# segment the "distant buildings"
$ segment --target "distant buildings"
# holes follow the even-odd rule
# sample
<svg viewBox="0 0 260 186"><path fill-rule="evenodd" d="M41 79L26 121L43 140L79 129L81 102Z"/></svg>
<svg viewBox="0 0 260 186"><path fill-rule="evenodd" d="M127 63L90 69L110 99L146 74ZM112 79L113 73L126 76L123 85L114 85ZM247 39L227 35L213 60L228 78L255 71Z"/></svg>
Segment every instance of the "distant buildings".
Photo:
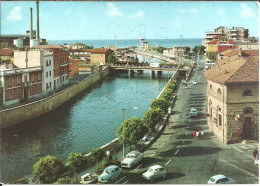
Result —
<svg viewBox="0 0 260 186"><path fill-rule="evenodd" d="M76 43L78 44L74 44L70 47L73 49L83 49L85 45L80 43Z"/></svg>
<svg viewBox="0 0 260 186"><path fill-rule="evenodd" d="M143 38L141 38L140 41L140 49L145 50L147 43L147 41Z"/></svg>
<svg viewBox="0 0 260 186"><path fill-rule="evenodd" d="M177 47L169 48L168 48L163 51L163 55L165 55L175 58L184 57L182 56L187 55L187 49L186 51L187 47L185 46L175 46Z"/></svg>
<svg viewBox="0 0 260 186"><path fill-rule="evenodd" d="M230 50L216 62L218 64L203 73L207 80L207 110L208 116L207 121L210 131L212 131L219 140L226 144L237 142L244 140L258 140L259 136L259 58L258 51L246 51Z"/></svg>

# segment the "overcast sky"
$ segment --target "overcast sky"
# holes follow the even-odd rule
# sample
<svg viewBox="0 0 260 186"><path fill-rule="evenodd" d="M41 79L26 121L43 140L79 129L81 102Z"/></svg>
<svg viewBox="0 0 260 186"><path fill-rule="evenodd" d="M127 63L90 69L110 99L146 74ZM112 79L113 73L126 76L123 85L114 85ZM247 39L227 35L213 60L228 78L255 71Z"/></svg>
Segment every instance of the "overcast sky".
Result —
<svg viewBox="0 0 260 186"><path fill-rule="evenodd" d="M148 39L164 39L168 38L173 39L182 37L185 38L203 38L206 31L212 31L219 26L234 27L232 26L248 28L250 36L259 36L259 11L257 2L92 2L62 2L39 2L40 12L40 36L49 40L97 39L114 39L116 35L116 39L138 39L142 36ZM1 2L1 34L25 34L26 30L30 30L30 7L33 7L33 25L36 29L36 2L16 2Z"/></svg>

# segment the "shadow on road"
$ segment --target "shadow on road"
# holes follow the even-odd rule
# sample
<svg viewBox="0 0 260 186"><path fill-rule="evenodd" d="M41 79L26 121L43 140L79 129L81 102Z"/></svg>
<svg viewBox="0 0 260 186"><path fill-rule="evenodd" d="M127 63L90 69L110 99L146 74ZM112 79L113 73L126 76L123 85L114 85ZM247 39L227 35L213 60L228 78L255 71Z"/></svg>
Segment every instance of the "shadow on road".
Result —
<svg viewBox="0 0 260 186"><path fill-rule="evenodd" d="M174 179L179 178L185 176L185 174L181 173L168 173L166 179Z"/></svg>
<svg viewBox="0 0 260 186"><path fill-rule="evenodd" d="M173 145L176 146L187 145L192 143L192 141L183 141L185 142L181 141L176 141L178 142L174 142Z"/></svg>
<svg viewBox="0 0 260 186"><path fill-rule="evenodd" d="M175 156L179 157L188 156L193 156L209 154L213 154L218 152L223 149L215 147L182 147L181 149L180 147L179 153Z"/></svg>

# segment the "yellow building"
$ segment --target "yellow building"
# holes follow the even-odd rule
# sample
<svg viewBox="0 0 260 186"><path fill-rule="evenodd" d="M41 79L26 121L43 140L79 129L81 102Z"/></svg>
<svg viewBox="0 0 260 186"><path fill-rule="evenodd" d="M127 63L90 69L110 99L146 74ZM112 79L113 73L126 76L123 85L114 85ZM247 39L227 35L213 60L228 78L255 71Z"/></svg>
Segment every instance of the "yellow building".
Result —
<svg viewBox="0 0 260 186"><path fill-rule="evenodd" d="M107 49L102 48L98 48L96 49L91 49L90 52L90 64L99 66L100 65L105 64L107 63L107 59L110 53L111 54L114 52L110 49L106 48Z"/></svg>
<svg viewBox="0 0 260 186"><path fill-rule="evenodd" d="M209 52L217 52L218 51L218 47L217 46L219 41L218 40L214 40L212 41L207 43L206 46L206 50L207 54Z"/></svg>
<svg viewBox="0 0 260 186"><path fill-rule="evenodd" d="M243 57L236 55L224 59L212 68L203 73L207 80L207 86L206 90L207 96L207 112L208 116L207 121L210 131L221 141L226 144L237 142L244 140L258 140L259 136L258 129L259 131L259 56L251 56Z"/></svg>

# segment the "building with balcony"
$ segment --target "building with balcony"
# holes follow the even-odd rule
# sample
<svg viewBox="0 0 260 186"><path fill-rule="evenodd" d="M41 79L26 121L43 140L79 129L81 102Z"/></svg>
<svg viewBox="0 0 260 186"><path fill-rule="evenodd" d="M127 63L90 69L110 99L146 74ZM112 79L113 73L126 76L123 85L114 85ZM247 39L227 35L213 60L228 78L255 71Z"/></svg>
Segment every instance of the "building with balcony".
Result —
<svg viewBox="0 0 260 186"><path fill-rule="evenodd" d="M148 44L146 40L143 38L141 38L140 41L140 49L145 50L147 44Z"/></svg>
<svg viewBox="0 0 260 186"><path fill-rule="evenodd" d="M219 63L203 73L207 80L207 86L206 90L207 96L207 116L208 114L207 123L209 128L220 141L226 144L237 142L241 142L243 140L257 140L259 137L259 68L259 56L251 56L243 57L239 55L234 55L217 62Z"/></svg>
<svg viewBox="0 0 260 186"><path fill-rule="evenodd" d="M79 74L79 64L80 60L70 59L69 60L69 77L73 77Z"/></svg>
<svg viewBox="0 0 260 186"><path fill-rule="evenodd" d="M42 95L42 72L43 70L41 66L36 66L38 67L20 68L4 68L0 69L0 105L9 105L21 102L25 102L29 99L33 98L34 97L38 97Z"/></svg>

